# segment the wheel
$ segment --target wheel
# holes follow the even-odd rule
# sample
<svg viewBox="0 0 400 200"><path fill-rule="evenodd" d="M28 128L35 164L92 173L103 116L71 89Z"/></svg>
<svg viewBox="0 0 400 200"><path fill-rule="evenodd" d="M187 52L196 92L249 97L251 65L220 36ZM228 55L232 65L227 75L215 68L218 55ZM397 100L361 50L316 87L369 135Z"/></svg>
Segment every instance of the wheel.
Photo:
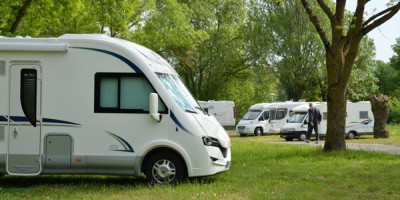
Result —
<svg viewBox="0 0 400 200"><path fill-rule="evenodd" d="M349 132L347 138L350 140L355 138L355 136L354 132Z"/></svg>
<svg viewBox="0 0 400 200"><path fill-rule="evenodd" d="M307 134L303 133L299 136L299 141L305 141L306 139L306 135Z"/></svg>
<svg viewBox="0 0 400 200"><path fill-rule="evenodd" d="M285 138L286 141L293 141L293 138L287 137L289 138Z"/></svg>
<svg viewBox="0 0 400 200"><path fill-rule="evenodd" d="M261 127L257 127L254 132L255 135L257 136L261 136L263 133L263 129Z"/></svg>
<svg viewBox="0 0 400 200"><path fill-rule="evenodd" d="M174 154L168 153L159 153L161 154L156 154L149 158L145 166L145 173L148 180L152 183L164 184L173 183L177 183L183 180L186 176L183 163L179 157Z"/></svg>

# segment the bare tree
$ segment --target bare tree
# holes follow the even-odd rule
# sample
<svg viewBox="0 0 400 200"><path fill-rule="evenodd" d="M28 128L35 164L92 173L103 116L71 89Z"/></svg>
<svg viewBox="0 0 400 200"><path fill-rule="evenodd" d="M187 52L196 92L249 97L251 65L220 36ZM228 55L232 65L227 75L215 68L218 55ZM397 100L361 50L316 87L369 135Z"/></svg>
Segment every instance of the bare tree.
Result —
<svg viewBox="0 0 400 200"><path fill-rule="evenodd" d="M329 19L331 26L331 37L328 36L329 31L323 29L321 21L315 13L316 8L311 5L308 0L301 0L302 4L309 16L310 21L312 22L324 45L326 53L326 65L328 81L328 91L327 95L328 109L328 121L326 139L324 151L346 150L345 137L346 103L348 92L348 84L349 80L359 48L361 39L371 31L384 23L395 15L400 10L400 1L398 1L384 10L364 20L364 13L366 4L373 0L357 0L357 6L352 18L348 22L345 16L346 10L345 8L346 0L336 0L336 6L332 9L328 6L327 2L332 0L316 0L318 5Z"/></svg>

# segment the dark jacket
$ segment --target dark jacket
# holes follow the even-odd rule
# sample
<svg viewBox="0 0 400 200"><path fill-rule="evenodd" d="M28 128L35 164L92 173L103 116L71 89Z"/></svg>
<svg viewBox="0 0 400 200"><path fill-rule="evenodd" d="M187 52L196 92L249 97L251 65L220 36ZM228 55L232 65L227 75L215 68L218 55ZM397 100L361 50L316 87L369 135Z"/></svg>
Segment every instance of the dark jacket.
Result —
<svg viewBox="0 0 400 200"><path fill-rule="evenodd" d="M321 121L322 119L322 117L319 110L317 108L313 107L311 107L310 109L309 107L308 114L308 119L309 119L308 121L309 123L312 122L315 124Z"/></svg>

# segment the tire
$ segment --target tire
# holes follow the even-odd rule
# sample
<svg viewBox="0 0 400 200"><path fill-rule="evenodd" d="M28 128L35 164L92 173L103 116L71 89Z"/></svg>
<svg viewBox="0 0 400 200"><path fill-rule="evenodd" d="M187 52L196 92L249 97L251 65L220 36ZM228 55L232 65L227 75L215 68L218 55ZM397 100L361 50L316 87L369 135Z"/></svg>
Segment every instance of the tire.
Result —
<svg viewBox="0 0 400 200"><path fill-rule="evenodd" d="M355 133L353 132L349 132L347 137L350 141L351 140L355 138Z"/></svg>
<svg viewBox="0 0 400 200"><path fill-rule="evenodd" d="M261 127L257 127L254 132L254 135L259 136L263 135L263 129Z"/></svg>
<svg viewBox="0 0 400 200"><path fill-rule="evenodd" d="M172 184L180 182L185 178L186 178L186 174L183 162L177 155L170 153L160 153L154 155L147 160L145 167L144 172L147 178L151 183L162 184L168 184L172 183Z"/></svg>
<svg viewBox="0 0 400 200"><path fill-rule="evenodd" d="M306 139L306 134L305 133L301 133L301 134L298 139L300 141L305 141Z"/></svg>
<svg viewBox="0 0 400 200"><path fill-rule="evenodd" d="M288 137L290 138L285 138L286 141L293 141L293 138L292 138Z"/></svg>

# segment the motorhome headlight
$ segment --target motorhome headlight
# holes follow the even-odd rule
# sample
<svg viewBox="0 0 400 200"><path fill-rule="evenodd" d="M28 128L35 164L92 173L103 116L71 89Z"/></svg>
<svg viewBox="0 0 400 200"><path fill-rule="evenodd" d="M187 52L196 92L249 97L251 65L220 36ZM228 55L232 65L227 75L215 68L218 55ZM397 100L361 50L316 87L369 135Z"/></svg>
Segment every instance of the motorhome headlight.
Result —
<svg viewBox="0 0 400 200"><path fill-rule="evenodd" d="M206 136L202 137L202 138L204 145L208 146L212 146L219 147L220 145L219 141L215 138L207 137L209 136Z"/></svg>
<svg viewBox="0 0 400 200"><path fill-rule="evenodd" d="M249 125L254 124L256 122L253 120L249 122Z"/></svg>

